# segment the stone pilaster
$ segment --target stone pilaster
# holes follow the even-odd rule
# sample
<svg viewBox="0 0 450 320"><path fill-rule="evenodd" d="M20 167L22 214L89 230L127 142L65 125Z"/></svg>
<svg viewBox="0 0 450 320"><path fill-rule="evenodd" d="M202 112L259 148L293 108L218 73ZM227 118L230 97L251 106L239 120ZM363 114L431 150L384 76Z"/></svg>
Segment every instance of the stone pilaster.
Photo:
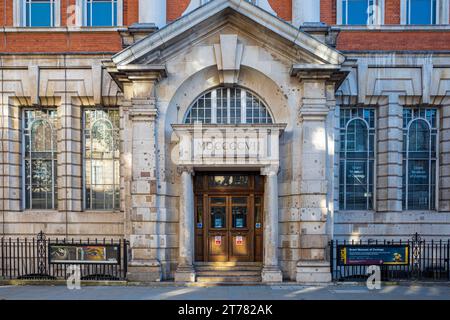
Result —
<svg viewBox="0 0 450 320"><path fill-rule="evenodd" d="M264 212L264 253L263 258L262 281L271 283L274 282L282 282L282 274L278 262L279 240L279 234L278 227L279 223L278 192L278 167L273 166L261 169L261 174L265 175Z"/></svg>
<svg viewBox="0 0 450 320"><path fill-rule="evenodd" d="M62 100L58 108L59 127L57 131L57 141L58 153L57 157L58 163L57 167L58 177L58 211L82 211L82 166L81 139L82 135L81 124L81 108L74 105L69 96L66 100ZM69 235L70 231L66 229L66 234Z"/></svg>
<svg viewBox="0 0 450 320"><path fill-rule="evenodd" d="M161 281L161 267L159 258L160 236L158 233L157 186L156 165L157 161L156 138L156 123L157 111L153 99L133 99L129 115L131 122L131 139L132 146L130 191L131 191L129 222L131 256L131 260L129 264L129 279L141 281Z"/></svg>
<svg viewBox="0 0 450 320"><path fill-rule="evenodd" d="M378 111L378 126L377 163L376 206L377 211L402 211L402 139L402 115L403 109L398 100L398 95L392 94L386 99L380 100Z"/></svg>
<svg viewBox="0 0 450 320"><path fill-rule="evenodd" d="M181 175L181 189L179 215L179 257L178 266L175 275L175 282L195 282L195 270L193 265L194 257L194 204L193 181L192 176L194 171L189 167L179 167L178 170Z"/></svg>
<svg viewBox="0 0 450 320"><path fill-rule="evenodd" d="M165 68L160 66L154 67L143 66L142 68L120 69L115 70L119 75L125 98L122 109L123 114L129 116L124 121L123 135L126 146L123 157L124 163L125 201L124 205L126 220L125 225L126 233L130 241L131 256L128 268L128 279L135 281L153 282L162 280L162 261L164 257L163 249L167 247L166 235L160 233L161 226L164 222L160 212L161 200L158 191L158 173L157 119L158 115L156 85L165 72Z"/></svg>
<svg viewBox="0 0 450 320"><path fill-rule="evenodd" d="M439 211L450 211L450 97L444 103L440 111L441 113L441 126L440 133L439 146L438 150L440 150L439 155L440 156L439 160L440 168L439 170L440 176L438 180L439 184Z"/></svg>
<svg viewBox="0 0 450 320"><path fill-rule="evenodd" d="M327 118L329 114L330 102L334 99L327 99L327 79L302 77L303 95L299 115L303 132L301 141L302 151L300 160L302 164L301 174L302 178L300 187L301 199L300 223L301 227L300 246L300 259L297 263L297 270L296 281L303 283L324 283L332 281L328 262L326 258L328 235L327 224L327 218L329 210L329 202L327 174L332 177L327 166L329 154L327 132L333 128L327 129Z"/></svg>
<svg viewBox="0 0 450 320"><path fill-rule="evenodd" d="M21 148L20 125L20 107L13 104L8 94L2 94L0 102L0 189L0 209L3 215L5 211L21 211Z"/></svg>

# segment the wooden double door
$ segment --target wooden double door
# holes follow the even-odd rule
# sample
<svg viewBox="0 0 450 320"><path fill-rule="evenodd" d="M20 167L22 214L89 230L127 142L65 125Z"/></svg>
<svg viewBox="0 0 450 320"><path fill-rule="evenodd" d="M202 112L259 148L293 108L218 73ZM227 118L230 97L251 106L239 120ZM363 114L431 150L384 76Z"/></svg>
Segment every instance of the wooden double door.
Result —
<svg viewBox="0 0 450 320"><path fill-rule="evenodd" d="M226 262L249 262L262 260L263 212L263 187L262 177L249 174L211 174L207 175L196 175L195 189L196 193L196 224L195 255L197 261Z"/></svg>

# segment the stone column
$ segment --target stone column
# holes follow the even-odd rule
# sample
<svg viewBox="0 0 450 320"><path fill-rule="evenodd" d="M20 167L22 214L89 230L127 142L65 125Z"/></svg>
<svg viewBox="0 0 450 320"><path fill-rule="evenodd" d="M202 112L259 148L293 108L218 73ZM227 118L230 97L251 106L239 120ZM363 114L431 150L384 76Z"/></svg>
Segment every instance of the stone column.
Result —
<svg viewBox="0 0 450 320"><path fill-rule="evenodd" d="M376 207L377 211L402 211L402 146L403 140L402 133L402 116L403 108L399 103L397 94L392 94L386 99L381 100L379 104L378 125L377 165L378 165L377 171Z"/></svg>
<svg viewBox="0 0 450 320"><path fill-rule="evenodd" d="M327 174L333 176L332 172L327 171L327 160L329 152L326 133L334 128L327 128L327 117L329 113L329 104L332 99L327 98L327 84L326 77L319 79L305 75L302 79L303 95L299 114L302 130L301 153L301 167L300 204L300 259L297 263L296 281L303 283L325 283L331 281L330 265L326 258L328 237L327 220L329 208Z"/></svg>
<svg viewBox="0 0 450 320"><path fill-rule="evenodd" d="M278 229L279 225L278 198L278 178L277 180L278 167L271 166L261 170L261 174L266 176L265 182L264 205L264 253L263 258L262 281L265 282L282 282L282 274L278 263L279 235Z"/></svg>
<svg viewBox="0 0 450 320"><path fill-rule="evenodd" d="M179 263L175 275L175 282L195 282L195 270L193 265L194 257L194 203L193 180L192 178L193 172L192 168L188 167L181 167L178 169L181 174L181 192L180 197L179 220Z"/></svg>

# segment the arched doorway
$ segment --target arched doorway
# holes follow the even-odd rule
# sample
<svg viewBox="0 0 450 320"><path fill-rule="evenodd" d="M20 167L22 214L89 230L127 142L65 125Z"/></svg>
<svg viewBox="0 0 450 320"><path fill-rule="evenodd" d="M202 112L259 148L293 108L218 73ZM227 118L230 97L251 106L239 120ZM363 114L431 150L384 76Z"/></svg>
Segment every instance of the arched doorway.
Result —
<svg viewBox="0 0 450 320"><path fill-rule="evenodd" d="M210 170L206 172L196 172L194 179L195 207L194 222L195 230L195 260L209 262L262 262L263 246L263 211L264 179L258 171L237 169L241 171L229 172L221 172ZM272 124L272 116L260 97L246 89L239 87L217 87L202 94L191 105L184 118L184 124L190 124L233 125L237 128L255 124ZM240 141L235 140L233 136L226 135L208 146L215 150L220 149L221 154L237 149L246 152L246 144L255 143L251 139Z"/></svg>

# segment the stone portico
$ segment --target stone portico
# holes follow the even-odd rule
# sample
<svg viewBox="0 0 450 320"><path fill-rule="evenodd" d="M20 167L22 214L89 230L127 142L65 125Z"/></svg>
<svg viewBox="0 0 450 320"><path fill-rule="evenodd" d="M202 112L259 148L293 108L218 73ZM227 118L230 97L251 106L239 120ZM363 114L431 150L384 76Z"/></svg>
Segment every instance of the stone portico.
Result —
<svg viewBox="0 0 450 320"><path fill-rule="evenodd" d="M330 143L333 139L332 123L336 88L345 77L344 56L324 43L244 1L212 1L211 2L130 46L104 63L108 71L124 93L124 141L128 148L124 150L125 190L125 211L128 222L126 230L131 243L130 279L157 281L174 277L175 281L196 281L194 251L194 201L193 176L197 170L257 170L264 178L264 212L262 278L263 282L281 282L283 278L304 282L327 282L331 280L326 250L329 237L327 223L333 179L328 164L331 156ZM257 143L270 145L270 152L260 153L254 157L233 158L231 162L223 155L198 158L195 154L193 126L182 122L190 106L201 93L218 86L246 88L258 95L267 106L273 118L273 124L255 126L267 135ZM211 125L205 129L220 131L227 126ZM251 129L252 125L236 124L235 129Z"/></svg>

